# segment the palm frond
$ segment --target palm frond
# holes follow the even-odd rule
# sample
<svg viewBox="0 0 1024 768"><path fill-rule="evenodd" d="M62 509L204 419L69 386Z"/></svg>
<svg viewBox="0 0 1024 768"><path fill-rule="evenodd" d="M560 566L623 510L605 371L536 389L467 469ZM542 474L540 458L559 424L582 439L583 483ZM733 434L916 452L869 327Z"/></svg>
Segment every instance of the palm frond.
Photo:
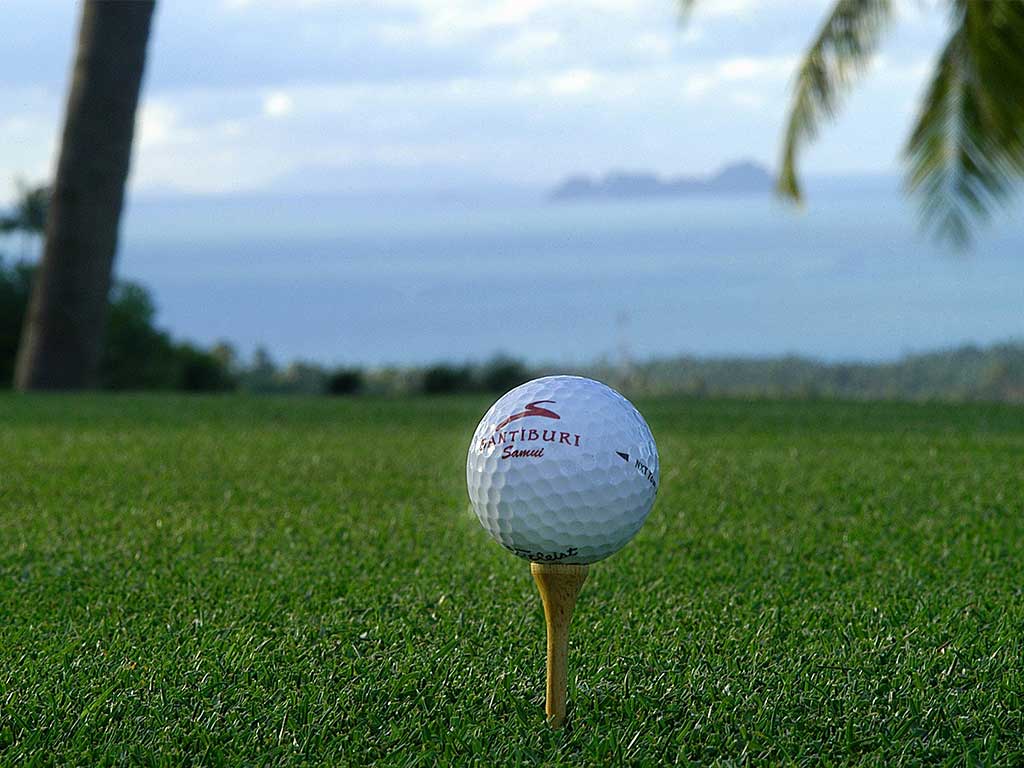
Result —
<svg viewBox="0 0 1024 768"><path fill-rule="evenodd" d="M680 20L684 23L688 21L694 7L697 3L697 0L677 0Z"/></svg>
<svg viewBox="0 0 1024 768"><path fill-rule="evenodd" d="M984 3L959 0L954 4L953 31L937 64L905 150L907 162L906 187L920 198L923 224L958 246L969 243L973 223L986 220L995 206L1010 199L1015 183L1024 177L1024 58L1024 4L1016 0L990 0Z"/></svg>
<svg viewBox="0 0 1024 768"><path fill-rule="evenodd" d="M893 14L892 0L838 0L803 59L796 78L785 131L777 190L780 195L798 202L803 198L797 172L798 155L803 146L815 138L823 123L834 118L846 93L857 76L866 69Z"/></svg>
<svg viewBox="0 0 1024 768"><path fill-rule="evenodd" d="M31 234L42 235L45 230L51 195L50 187L44 184L31 185L21 179L15 179L16 199L13 207L7 215L0 216L0 233L7 233L21 231Z"/></svg>

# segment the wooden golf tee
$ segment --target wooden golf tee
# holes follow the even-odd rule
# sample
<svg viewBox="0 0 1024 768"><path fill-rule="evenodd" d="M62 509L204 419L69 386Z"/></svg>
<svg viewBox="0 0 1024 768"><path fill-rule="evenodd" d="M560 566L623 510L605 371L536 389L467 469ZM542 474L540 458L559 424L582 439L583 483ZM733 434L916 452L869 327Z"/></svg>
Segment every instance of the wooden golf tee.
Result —
<svg viewBox="0 0 1024 768"><path fill-rule="evenodd" d="M588 565L576 565L533 562L531 566L531 572L539 590L544 605L547 633L547 661L546 706L547 722L555 730L563 725L566 713L568 630L578 595L588 575Z"/></svg>

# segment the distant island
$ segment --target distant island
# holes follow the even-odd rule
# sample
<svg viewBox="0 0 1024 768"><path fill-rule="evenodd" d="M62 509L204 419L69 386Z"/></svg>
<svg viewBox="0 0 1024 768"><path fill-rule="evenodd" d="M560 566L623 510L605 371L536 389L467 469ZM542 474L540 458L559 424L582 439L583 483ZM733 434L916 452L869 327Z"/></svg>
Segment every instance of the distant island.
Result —
<svg viewBox="0 0 1024 768"><path fill-rule="evenodd" d="M625 199L707 195L711 196L758 195L770 193L774 180L769 170L754 162L745 161L726 165L715 173L705 177L683 176L664 178L649 172L612 172L599 179L583 175L569 177L550 192L549 199L556 201L563 201L581 199Z"/></svg>

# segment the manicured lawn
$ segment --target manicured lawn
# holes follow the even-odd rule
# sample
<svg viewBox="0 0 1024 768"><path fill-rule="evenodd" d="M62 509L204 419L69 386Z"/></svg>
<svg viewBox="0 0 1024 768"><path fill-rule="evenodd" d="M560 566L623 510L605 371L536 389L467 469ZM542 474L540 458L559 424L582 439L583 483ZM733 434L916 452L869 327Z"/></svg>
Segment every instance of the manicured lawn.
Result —
<svg viewBox="0 0 1024 768"><path fill-rule="evenodd" d="M1024 410L998 406L656 401L639 403L660 443L661 494L646 527L624 551L591 569L572 627L569 727L554 734L543 724L544 634L541 605L527 567L490 540L469 510L464 484L465 449L487 399L337 400L152 397L20 397L0 396L0 764L392 764L827 763L1024 765Z"/></svg>

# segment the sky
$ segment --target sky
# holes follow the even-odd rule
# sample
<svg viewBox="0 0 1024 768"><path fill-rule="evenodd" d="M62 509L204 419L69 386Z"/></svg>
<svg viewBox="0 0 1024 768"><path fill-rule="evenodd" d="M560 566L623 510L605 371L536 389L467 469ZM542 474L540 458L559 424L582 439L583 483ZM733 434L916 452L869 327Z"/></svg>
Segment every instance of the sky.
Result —
<svg viewBox="0 0 1024 768"><path fill-rule="evenodd" d="M131 183L136 196L440 189L492 185L535 188L550 185L569 173L601 173L614 169L646 169L666 174L709 172L739 157L774 165L794 68L830 3L820 0L703 0L684 26L672 0L166 0L158 5L141 108ZM11 199L15 177L41 182L52 173L76 30L78 5L67 0L0 0L4 44L0 45L0 201ZM944 32L944 13L934 0L901 0L896 26L839 119L806 155L804 169L811 174L892 172Z"/></svg>

